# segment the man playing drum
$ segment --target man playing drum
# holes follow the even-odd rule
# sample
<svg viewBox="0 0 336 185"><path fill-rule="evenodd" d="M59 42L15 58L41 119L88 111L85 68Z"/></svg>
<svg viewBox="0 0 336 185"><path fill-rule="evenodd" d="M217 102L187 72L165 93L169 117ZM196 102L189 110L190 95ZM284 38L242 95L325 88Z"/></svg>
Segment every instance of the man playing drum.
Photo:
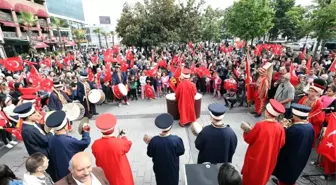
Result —
<svg viewBox="0 0 336 185"><path fill-rule="evenodd" d="M227 109L223 104L217 104L215 103L208 106L211 121L211 125L206 126L198 135L195 141L195 147L199 150L198 161L199 164L206 162L215 163L231 163L233 155L235 152L237 145L237 136L229 125L225 125L222 121L225 113Z"/></svg>
<svg viewBox="0 0 336 185"><path fill-rule="evenodd" d="M125 73L120 70L120 66L121 65L117 64L115 66L115 72L113 73L112 80L112 85L116 86L117 85L121 83L125 85L127 85L127 77L126 73ZM115 96L115 97L119 102L118 106L120 107L122 103L122 100L124 100L125 104L128 105L129 105L129 103L127 97L128 96L125 96L121 98L120 99Z"/></svg>
<svg viewBox="0 0 336 185"><path fill-rule="evenodd" d="M190 81L190 76L191 70L186 68L185 67L182 71L181 76L182 81L179 83L176 89L176 99L178 103L178 108L180 116L180 126L184 126L191 123L196 121L196 116L195 109L193 108L195 105L195 96L197 92L195 84Z"/></svg>
<svg viewBox="0 0 336 185"><path fill-rule="evenodd" d="M88 74L86 73L81 73L80 76L80 81L77 82L77 86L76 99L78 99L84 107L85 109L85 117L92 118L92 115L98 115L97 111L96 113L96 108L95 104L93 104L88 100L88 96L91 89L93 89L93 87L91 87L87 80L88 76Z"/></svg>
<svg viewBox="0 0 336 185"><path fill-rule="evenodd" d="M65 92L62 91L63 85L60 81L56 81L52 84L54 84L54 86L53 90L50 95L48 105L49 110L51 111L58 110L62 110L64 104L72 102L72 100L67 96Z"/></svg>

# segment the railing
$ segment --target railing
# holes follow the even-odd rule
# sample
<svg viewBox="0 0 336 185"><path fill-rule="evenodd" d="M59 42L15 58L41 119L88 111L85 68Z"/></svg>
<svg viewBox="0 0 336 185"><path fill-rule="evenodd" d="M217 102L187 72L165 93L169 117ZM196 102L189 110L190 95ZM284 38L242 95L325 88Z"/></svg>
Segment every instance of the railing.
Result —
<svg viewBox="0 0 336 185"><path fill-rule="evenodd" d="M3 31L4 38L18 38L16 34L16 32L9 32Z"/></svg>

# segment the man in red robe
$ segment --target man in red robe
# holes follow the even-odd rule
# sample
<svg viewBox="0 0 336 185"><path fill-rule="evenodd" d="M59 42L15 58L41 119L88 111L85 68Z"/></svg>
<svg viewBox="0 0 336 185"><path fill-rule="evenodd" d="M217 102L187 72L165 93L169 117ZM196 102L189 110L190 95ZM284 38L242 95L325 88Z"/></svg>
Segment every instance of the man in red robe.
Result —
<svg viewBox="0 0 336 185"><path fill-rule="evenodd" d="M130 165L126 155L131 148L132 142L127 139L126 136L122 136L124 132L119 133L118 137L112 136L116 123L117 119L114 115L110 114L103 114L96 118L96 125L98 129L102 132L103 136L102 138L95 141L92 146L92 152L96 159L96 166L103 169L108 180L111 185L134 185L134 182Z"/></svg>
<svg viewBox="0 0 336 185"><path fill-rule="evenodd" d="M255 84L255 92L254 96L255 104L255 112L252 113L256 114L255 117L260 117L263 109L265 105L267 99L268 93L268 91L270 87L271 82L271 78L272 70L271 72L272 67L272 63L266 63L263 67L259 69L259 76Z"/></svg>
<svg viewBox="0 0 336 185"><path fill-rule="evenodd" d="M188 124L196 121L196 115L194 107L195 101L195 96L197 92L195 84L190 81L190 76L191 70L186 68L182 69L181 78L182 80L178 85L175 92L176 94L176 99L178 104L178 108L180 116L180 124L182 127Z"/></svg>
<svg viewBox="0 0 336 185"><path fill-rule="evenodd" d="M315 148L316 140L319 136L320 132L322 128L325 116L324 112L322 111L323 105L320 99L319 100L319 96L323 94L326 85L324 80L320 79L314 79L312 86L311 84L308 91L308 95L301 98L298 103L304 105L311 107L311 110L308 117L308 121L313 125L314 131L314 142L312 147Z"/></svg>
<svg viewBox="0 0 336 185"><path fill-rule="evenodd" d="M242 126L242 128L244 131L244 138L245 142L249 144L247 151L245 156L244 163L242 170L243 178L243 185L265 185L269 179L276 165L277 161L277 157L281 149L285 143L285 133L283 125L279 123L276 119L279 115L284 113L285 109L283 105L277 101L273 99L271 99L269 104L266 105L265 120L260 122L257 122L253 128Z"/></svg>

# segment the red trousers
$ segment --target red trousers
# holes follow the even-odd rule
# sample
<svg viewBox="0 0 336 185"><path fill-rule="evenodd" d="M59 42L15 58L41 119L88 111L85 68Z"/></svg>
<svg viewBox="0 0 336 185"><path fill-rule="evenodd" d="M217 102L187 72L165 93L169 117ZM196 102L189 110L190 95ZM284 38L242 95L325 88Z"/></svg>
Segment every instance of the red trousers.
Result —
<svg viewBox="0 0 336 185"><path fill-rule="evenodd" d="M266 102L266 97L262 99L261 99L257 96L260 94L256 93L258 95L256 96L255 97L255 111L257 114L261 114Z"/></svg>

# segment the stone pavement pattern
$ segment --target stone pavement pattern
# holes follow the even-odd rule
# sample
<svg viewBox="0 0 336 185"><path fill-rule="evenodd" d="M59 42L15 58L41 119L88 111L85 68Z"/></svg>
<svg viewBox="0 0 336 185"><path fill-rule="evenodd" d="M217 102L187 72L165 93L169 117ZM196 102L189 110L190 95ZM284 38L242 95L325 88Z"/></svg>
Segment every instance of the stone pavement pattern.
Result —
<svg viewBox="0 0 336 185"><path fill-rule="evenodd" d="M105 113L112 113L118 117L118 122L117 127L125 129L127 138L133 142L131 149L127 155L131 166L134 179L136 185L156 185L155 176L152 167L152 160L146 155L147 145L142 141L144 134L152 135L157 135L159 131L154 124L154 119L158 114L166 112L166 103L164 98L156 100L146 100L132 101L130 106L117 107L115 103L96 107L100 114ZM243 133L240 128L241 121L247 121L254 124L258 120L248 113L246 108L234 108L225 115L224 122L232 127L238 138L238 144L237 149L233 158L233 165L240 171L242 167L247 146L243 139ZM173 134L180 136L183 140L185 147L185 154L180 157L180 180L179 185L185 185L185 179L184 164L193 164L197 162L198 151L195 147L194 142L196 138L191 132L190 128L182 128L178 125L178 121L175 121L172 131ZM25 170L24 163L28 155L22 142L21 143L2 156L0 151L0 164L6 164L13 170L17 176L22 177ZM209 95L203 97L202 101L201 116L197 121L205 126L209 124L209 117L207 109L208 104L216 102L223 103L225 101L214 99ZM92 144L85 150L91 154L91 146L94 141L102 136L94 124L94 120L90 120L91 130ZM320 171L308 164L304 172L310 172L314 174L319 174ZM80 136L77 132L77 127L78 123L74 123L74 131L70 134L76 138L80 138ZM307 184L301 181L296 184ZM328 184L324 180L321 184ZM92 157L94 165L95 164L93 155Z"/></svg>

